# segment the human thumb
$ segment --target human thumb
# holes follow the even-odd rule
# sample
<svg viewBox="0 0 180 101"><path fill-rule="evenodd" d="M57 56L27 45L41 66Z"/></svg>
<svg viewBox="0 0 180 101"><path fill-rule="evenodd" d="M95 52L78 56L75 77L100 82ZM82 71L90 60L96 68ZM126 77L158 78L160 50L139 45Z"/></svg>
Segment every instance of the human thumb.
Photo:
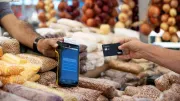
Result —
<svg viewBox="0 0 180 101"><path fill-rule="evenodd" d="M129 43L126 43L122 44L122 45L118 47L118 49L123 50L129 48Z"/></svg>

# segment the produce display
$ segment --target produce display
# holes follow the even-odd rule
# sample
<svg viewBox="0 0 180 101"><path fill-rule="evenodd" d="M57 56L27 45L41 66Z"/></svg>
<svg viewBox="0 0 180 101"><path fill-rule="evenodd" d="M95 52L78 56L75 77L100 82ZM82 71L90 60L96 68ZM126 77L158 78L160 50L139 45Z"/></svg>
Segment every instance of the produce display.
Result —
<svg viewBox="0 0 180 101"><path fill-rule="evenodd" d="M108 35L97 34L91 32L87 33L75 32L72 35L68 36L76 40L81 43L80 48L80 55L81 59L80 64L85 63L84 68L86 68L86 72L85 72L80 75L78 87L68 88L61 87L56 84L56 74L53 70L57 65L57 61L43 56L40 56L27 53L15 54L7 53L3 54L3 48L1 48L2 54L0 64L3 68L0 68L0 81L2 81L0 93L0 98L3 101L7 100L10 101L15 101L12 99L16 99L24 101L29 101L27 100L35 101L39 100L44 101L50 101L55 99L58 101L108 101L110 100L115 101L119 101L123 100L128 101L147 101L163 101L166 99L179 99L179 93L177 89L179 89L180 79L180 75L163 68L153 63L146 60L139 60L133 59L128 62L118 59L118 57L114 57L104 58L102 53L102 49L100 48L103 43L110 43L115 42L116 37L123 37L121 36L112 34ZM148 85L147 78L148 76L152 76L155 75L163 75L153 81L155 85ZM92 72L91 76L87 73L95 71L95 76ZM88 78L87 74L92 77L93 74L94 78ZM89 43L85 44L87 40ZM90 45L91 42L95 44ZM91 49L95 45L97 46Z"/></svg>
<svg viewBox="0 0 180 101"><path fill-rule="evenodd" d="M39 65L40 67L39 73L40 72L46 72L53 69L57 67L58 63L58 62L53 59L46 57L36 55L28 54L18 54L16 55L23 59L28 61L33 64Z"/></svg>
<svg viewBox="0 0 180 101"><path fill-rule="evenodd" d="M177 0L153 0L150 5L148 11L148 16L147 14L150 23L147 22L147 21L143 24L142 24L141 28L141 32L146 35L148 35L152 30L156 30L154 31L159 32L159 28L160 29L164 30L164 34L162 36L162 41L169 42L179 42L179 39L177 33L179 29L179 24L176 22L179 22L179 5L179 1Z"/></svg>
<svg viewBox="0 0 180 101"><path fill-rule="evenodd" d="M56 10L54 10L54 7L53 0L39 0L37 6L36 7L38 14L38 18L40 22L39 25L40 28L48 27L50 24L57 21L56 14Z"/></svg>
<svg viewBox="0 0 180 101"><path fill-rule="evenodd" d="M45 38L64 38L64 40L70 40L75 44L79 44L80 48L79 59L79 72L80 70L78 86L76 87L61 87L56 83L57 79L56 69L58 68L58 60L35 54L28 51L25 53L20 53L20 44L17 40L4 37L0 37L0 101L179 101L180 97L180 75L154 63L144 59L139 59L121 60L118 56L104 57L102 49L102 44L107 44L118 43L120 39L127 37L122 35L123 31L115 34L110 30L114 26L117 28L130 28L134 30L138 30L137 26L141 23L138 18L138 0L123 0L123 4L121 6L121 12L119 16L119 20L115 25L115 19L118 15L116 9L118 2L117 0L84 0L84 4L82 10L83 15L82 15L81 19L83 23L77 21L80 17L79 7L80 1L76 0L72 0L72 5L68 6L67 4L67 0L63 0L58 4L59 16L62 18L56 21L54 17L55 16L54 7L52 0L39 0L37 7L39 14L40 12L39 19L42 22L41 27L48 27L46 28L39 28L35 30L39 35ZM158 30L158 27L165 30L165 34L170 33L169 35L175 40L177 38L175 27L178 31L178 22L177 24L178 16L179 1L175 0L152 0L152 5L150 5L148 12L149 21L147 21L141 25L140 31L150 32L152 30ZM136 31L128 30L125 32L132 33ZM160 10L162 6L162 11ZM99 28L94 28L98 26ZM165 41L172 40L170 39Z"/></svg>
<svg viewBox="0 0 180 101"><path fill-rule="evenodd" d="M3 53L8 53L19 54L20 52L20 43L15 39L11 39L4 37L0 37L0 45L3 49ZM1 55L2 57L2 54Z"/></svg>
<svg viewBox="0 0 180 101"><path fill-rule="evenodd" d="M58 6L59 13L59 17L62 18L64 18L76 20L80 20L80 15L79 4L79 0L72 0L72 5L68 5L67 2L69 0L61 0L61 1Z"/></svg>
<svg viewBox="0 0 180 101"><path fill-rule="evenodd" d="M139 12L138 8L139 10L138 4L138 0L122 0L123 2L124 3L120 6L120 10L121 12L118 17L119 21L115 24L115 28L130 28L137 31L139 30L137 23L139 22Z"/></svg>
<svg viewBox="0 0 180 101"><path fill-rule="evenodd" d="M83 22L88 26L93 27L97 27L101 25L102 24L108 24L112 27L113 27L115 23L115 19L118 15L117 11L116 10L116 6L117 8L118 4L117 0L110 0L112 1L108 0L85 0L84 2L84 6L82 8L83 16L82 14L81 21Z"/></svg>

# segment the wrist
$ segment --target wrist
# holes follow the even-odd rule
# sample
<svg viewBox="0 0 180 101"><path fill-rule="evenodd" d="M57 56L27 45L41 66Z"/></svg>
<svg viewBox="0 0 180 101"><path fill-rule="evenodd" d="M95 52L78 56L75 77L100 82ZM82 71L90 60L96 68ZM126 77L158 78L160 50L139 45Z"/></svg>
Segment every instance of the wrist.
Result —
<svg viewBox="0 0 180 101"><path fill-rule="evenodd" d="M33 46L33 51L36 52L41 52L40 48L39 47L42 40L45 40L41 37L37 37L34 41Z"/></svg>
<svg viewBox="0 0 180 101"><path fill-rule="evenodd" d="M142 58L149 60L149 57L150 59L152 55L151 54L152 49L153 51L153 46L152 45L143 43L141 50Z"/></svg>

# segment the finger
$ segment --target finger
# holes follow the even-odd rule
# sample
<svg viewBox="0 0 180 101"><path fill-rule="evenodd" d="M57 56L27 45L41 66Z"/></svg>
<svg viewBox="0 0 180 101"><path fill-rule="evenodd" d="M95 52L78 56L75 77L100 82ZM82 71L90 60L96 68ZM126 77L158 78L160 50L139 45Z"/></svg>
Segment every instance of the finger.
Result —
<svg viewBox="0 0 180 101"><path fill-rule="evenodd" d="M59 37L58 40L59 41L64 41L64 38L63 37Z"/></svg>
<svg viewBox="0 0 180 101"><path fill-rule="evenodd" d="M56 55L55 51L44 51L44 55L48 57L52 57L52 58L56 57Z"/></svg>
<svg viewBox="0 0 180 101"><path fill-rule="evenodd" d="M131 52L127 49L126 49L124 50L123 51L123 55L129 55L130 53Z"/></svg>
<svg viewBox="0 0 180 101"><path fill-rule="evenodd" d="M128 49L129 48L129 44L127 43L126 43L122 44L122 45L117 48L121 50Z"/></svg>
<svg viewBox="0 0 180 101"><path fill-rule="evenodd" d="M127 60L132 58L128 55L120 55L119 58L122 59Z"/></svg>
<svg viewBox="0 0 180 101"><path fill-rule="evenodd" d="M47 40L49 45L54 48L57 48L58 46L57 41L59 40L57 39L49 39Z"/></svg>

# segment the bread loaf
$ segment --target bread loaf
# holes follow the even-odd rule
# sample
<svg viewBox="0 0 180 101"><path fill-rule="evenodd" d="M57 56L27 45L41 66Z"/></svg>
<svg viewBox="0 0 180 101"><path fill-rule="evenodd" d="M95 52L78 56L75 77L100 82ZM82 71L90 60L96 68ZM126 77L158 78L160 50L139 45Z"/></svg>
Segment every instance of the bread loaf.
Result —
<svg viewBox="0 0 180 101"><path fill-rule="evenodd" d="M34 55L28 54L18 54L18 56L24 59L28 59L27 60L31 62L29 63L40 65L41 67L39 72L46 72L55 68L56 66L57 68L58 62L53 59L47 57Z"/></svg>
<svg viewBox="0 0 180 101"><path fill-rule="evenodd" d="M19 42L15 39L6 39L8 40L4 40L0 42L0 46L4 49L3 50L4 53L8 53L19 54L20 52L20 46Z"/></svg>
<svg viewBox="0 0 180 101"><path fill-rule="evenodd" d="M4 88L5 90L11 93L24 98L32 101L63 101L63 99L61 97L51 93L45 92L43 91L30 88L20 85L16 84L8 84L10 85L5 85Z"/></svg>
<svg viewBox="0 0 180 101"><path fill-rule="evenodd" d="M88 78L80 77L79 80L79 86L82 87L96 90L101 91L105 97L110 98L116 97L114 96L117 95L116 89L115 88L119 86L119 84L115 82L103 79L98 79Z"/></svg>
<svg viewBox="0 0 180 101"><path fill-rule="evenodd" d="M6 62L0 60L0 76L6 76L15 75L19 75L24 69L24 67L12 64L10 64Z"/></svg>
<svg viewBox="0 0 180 101"><path fill-rule="evenodd" d="M4 91L0 90L0 101L31 101L24 98L20 97L10 93L8 93Z"/></svg>

